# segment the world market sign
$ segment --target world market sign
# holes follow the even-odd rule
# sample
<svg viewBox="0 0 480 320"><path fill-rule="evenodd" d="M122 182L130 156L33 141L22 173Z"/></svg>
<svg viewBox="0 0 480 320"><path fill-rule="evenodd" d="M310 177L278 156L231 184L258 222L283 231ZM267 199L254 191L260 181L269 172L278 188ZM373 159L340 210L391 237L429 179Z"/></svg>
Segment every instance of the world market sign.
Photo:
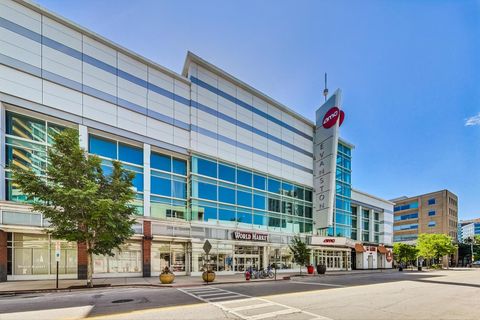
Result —
<svg viewBox="0 0 480 320"><path fill-rule="evenodd" d="M257 241L266 242L268 241L268 234L255 233L251 232L246 232L236 231L234 232L233 233L233 238L236 240Z"/></svg>

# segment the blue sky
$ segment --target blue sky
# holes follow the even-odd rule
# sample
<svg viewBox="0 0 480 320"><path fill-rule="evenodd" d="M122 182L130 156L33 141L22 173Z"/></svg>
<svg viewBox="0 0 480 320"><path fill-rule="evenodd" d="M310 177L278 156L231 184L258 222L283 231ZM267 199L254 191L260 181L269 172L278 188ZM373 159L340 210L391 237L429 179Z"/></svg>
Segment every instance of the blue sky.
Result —
<svg viewBox="0 0 480 320"><path fill-rule="evenodd" d="M40 4L180 74L187 50L193 52L309 118L313 120L315 109L322 103L323 73L328 72L330 93L339 86L343 91L343 107L347 116L341 132L342 137L354 144L352 182L354 187L388 199L403 195L413 195L447 188L459 196L459 218L480 218L480 1L435 0L429 1L284 1L274 0L252 1L153 1L89 1L37 0Z"/></svg>

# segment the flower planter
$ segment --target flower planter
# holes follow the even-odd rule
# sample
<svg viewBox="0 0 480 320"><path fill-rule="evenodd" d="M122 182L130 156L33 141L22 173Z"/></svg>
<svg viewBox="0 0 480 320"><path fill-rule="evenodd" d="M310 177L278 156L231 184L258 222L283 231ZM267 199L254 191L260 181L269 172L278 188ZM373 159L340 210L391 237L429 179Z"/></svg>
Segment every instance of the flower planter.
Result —
<svg viewBox="0 0 480 320"><path fill-rule="evenodd" d="M175 276L173 273L167 273L165 274L160 274L159 278L161 283L164 284L169 284L173 283Z"/></svg>
<svg viewBox="0 0 480 320"><path fill-rule="evenodd" d="M307 273L309 274L313 274L314 272L314 267L312 265L308 265L307 268Z"/></svg>
<svg viewBox="0 0 480 320"><path fill-rule="evenodd" d="M326 266L322 264L318 264L320 265L317 265L317 273L320 274L325 274L326 270Z"/></svg>
<svg viewBox="0 0 480 320"><path fill-rule="evenodd" d="M213 282L215 278L215 273L213 272L206 272L206 271L202 273L202 279L206 282Z"/></svg>

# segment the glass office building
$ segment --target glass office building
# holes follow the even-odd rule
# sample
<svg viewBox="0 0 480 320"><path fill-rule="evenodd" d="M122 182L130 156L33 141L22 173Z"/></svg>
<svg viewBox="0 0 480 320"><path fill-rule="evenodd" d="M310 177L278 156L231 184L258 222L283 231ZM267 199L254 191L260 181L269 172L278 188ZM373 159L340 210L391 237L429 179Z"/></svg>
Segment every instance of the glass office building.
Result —
<svg viewBox="0 0 480 320"><path fill-rule="evenodd" d="M314 187L314 138L317 128L313 122L194 54L188 53L182 73L171 71L31 3L23 4L8 0L0 3L2 42L0 49L0 162L0 280L52 278L56 271L52 253L56 240L44 233L50 224L42 215L31 211L28 200L12 179L10 167L30 168L48 182L46 170L53 134L67 128L77 128L81 147L89 154L100 157L104 173L111 172L114 159L134 174L135 235L110 257L94 256L94 276L155 276L167 265L177 274L199 275L208 263L215 271L226 274L242 272L251 265L259 269L274 264L280 272L296 268L288 245L294 236L299 236L317 250L311 261L323 261L332 269L350 269L352 251L356 242L362 242L361 213L354 210L351 180L351 145L341 139L339 143L334 185L329 188L336 191L333 224L329 229L320 228L314 208L320 193ZM85 278L85 246L61 240L62 255L60 275L66 278ZM350 240L341 248L326 248L316 245L312 238L328 236ZM202 247L207 239L212 245L211 255L205 256ZM382 221L380 217L378 236L370 241L382 242Z"/></svg>

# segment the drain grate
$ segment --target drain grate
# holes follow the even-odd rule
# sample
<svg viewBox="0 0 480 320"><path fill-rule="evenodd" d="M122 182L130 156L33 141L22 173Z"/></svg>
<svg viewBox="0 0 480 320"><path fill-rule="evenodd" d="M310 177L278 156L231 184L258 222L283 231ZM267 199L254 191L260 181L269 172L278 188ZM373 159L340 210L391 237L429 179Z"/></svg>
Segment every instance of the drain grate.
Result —
<svg viewBox="0 0 480 320"><path fill-rule="evenodd" d="M130 302L135 300L132 299L121 299L119 300L115 300L111 302L113 303L125 303Z"/></svg>

